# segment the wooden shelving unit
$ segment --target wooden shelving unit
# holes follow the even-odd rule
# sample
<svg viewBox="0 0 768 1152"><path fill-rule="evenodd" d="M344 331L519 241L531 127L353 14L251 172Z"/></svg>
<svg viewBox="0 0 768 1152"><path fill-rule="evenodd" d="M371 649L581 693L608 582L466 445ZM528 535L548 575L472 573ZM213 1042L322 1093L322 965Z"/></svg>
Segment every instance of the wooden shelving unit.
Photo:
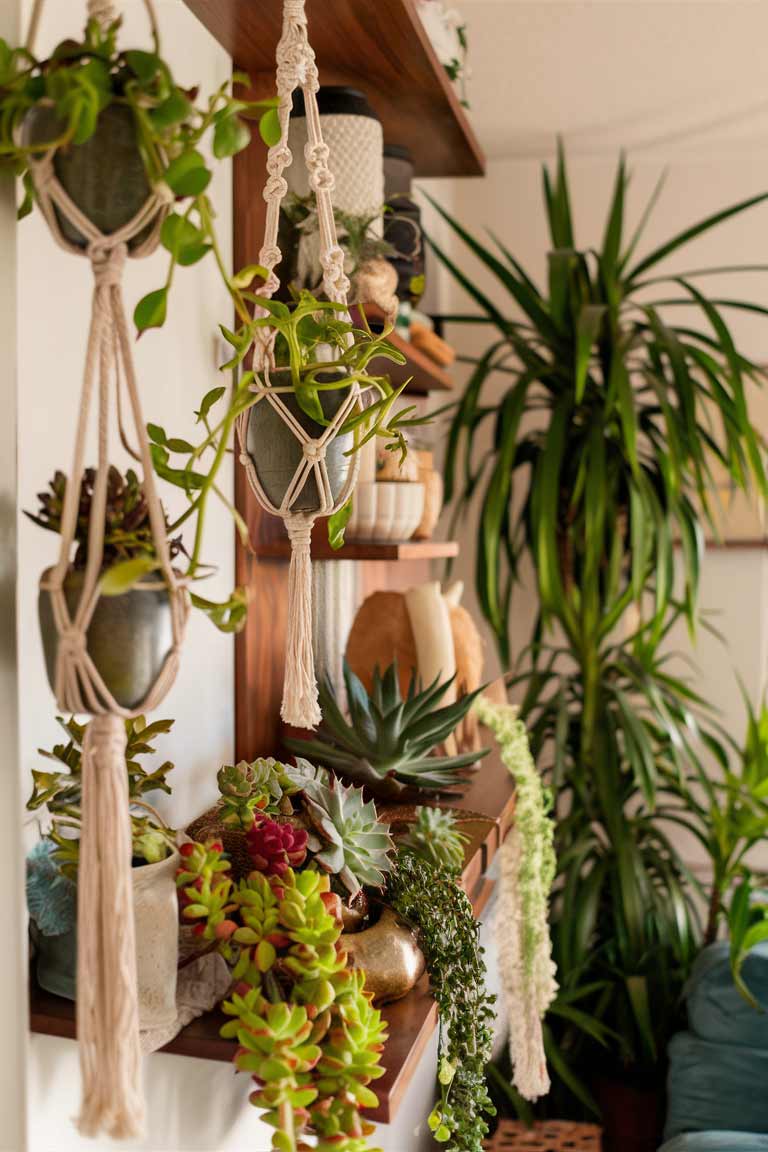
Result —
<svg viewBox="0 0 768 1152"><path fill-rule="evenodd" d="M413 155L417 175L428 177L482 175L485 169L485 159L462 106L431 44L411 0L306 0L311 41L317 57L321 84L348 84L363 88L382 122L387 143L407 146ZM275 50L281 31L281 0L185 0L188 5L260 91L274 92Z"/></svg>
<svg viewBox="0 0 768 1152"><path fill-rule="evenodd" d="M373 543L349 541L339 550L333 550L328 543L327 536L322 529L323 525L319 524L312 538L312 560L351 560L363 562L428 561L455 558L459 552L458 542L453 541L423 540L412 540L401 542ZM256 546L255 553L258 558L290 560L290 544L287 536Z"/></svg>
<svg viewBox="0 0 768 1152"><path fill-rule="evenodd" d="M466 847L462 885L472 901L476 916L482 915L493 887L486 879L486 873L511 824L514 813L515 796L509 773L496 754L491 754L479 764L463 796L449 803L459 815L464 814L463 830L470 838ZM383 1060L387 1072L374 1086L380 1101L379 1108L368 1113L371 1120L387 1124L394 1119L416 1066L436 1026L436 1009L426 975L407 997L383 1008L389 1027L389 1036ZM226 1062L232 1061L234 1042L220 1038L219 1032L225 1018L221 1012L215 1010L195 1020L180 1032L162 1051L190 1057ZM43 991L31 978L30 1027L33 1032L74 1039L76 1034L74 1003ZM385 810L394 820L398 809Z"/></svg>

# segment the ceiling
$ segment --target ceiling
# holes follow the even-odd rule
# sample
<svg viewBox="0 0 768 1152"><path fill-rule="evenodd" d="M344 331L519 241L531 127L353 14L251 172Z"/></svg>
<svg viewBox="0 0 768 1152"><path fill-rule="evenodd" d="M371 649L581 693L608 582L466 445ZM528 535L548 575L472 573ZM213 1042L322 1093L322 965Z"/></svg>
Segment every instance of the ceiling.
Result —
<svg viewBox="0 0 768 1152"><path fill-rule="evenodd" d="M741 149L765 146L768 136L768 72L765 55L768 38L768 0L458 0L458 5L469 26L471 75L469 86L472 119L489 157L540 157L550 153L555 134L565 136L571 154L614 154L619 147L665 156L685 150L703 153L713 144Z"/></svg>

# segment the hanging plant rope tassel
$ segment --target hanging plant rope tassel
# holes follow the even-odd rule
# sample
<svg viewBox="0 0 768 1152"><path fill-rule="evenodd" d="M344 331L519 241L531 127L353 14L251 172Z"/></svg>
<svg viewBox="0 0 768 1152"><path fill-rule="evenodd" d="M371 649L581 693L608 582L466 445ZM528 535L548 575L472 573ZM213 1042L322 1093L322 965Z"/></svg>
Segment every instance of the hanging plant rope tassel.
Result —
<svg viewBox="0 0 768 1152"><path fill-rule="evenodd" d="M298 513L287 517L285 521L291 545L291 557L289 571L286 664L281 715L284 722L293 726L314 729L321 721L312 644L312 602L311 535L314 517Z"/></svg>
<svg viewBox="0 0 768 1152"><path fill-rule="evenodd" d="M93 1137L103 1130L116 1139L128 1139L142 1130L144 1119L138 1009L135 993L137 979L131 867L132 840L125 761L126 734L123 719L110 714L96 715L87 727L82 757L82 825L78 882L78 972L90 974L87 980L78 979L76 1004L83 1100L78 1124L82 1135Z"/></svg>

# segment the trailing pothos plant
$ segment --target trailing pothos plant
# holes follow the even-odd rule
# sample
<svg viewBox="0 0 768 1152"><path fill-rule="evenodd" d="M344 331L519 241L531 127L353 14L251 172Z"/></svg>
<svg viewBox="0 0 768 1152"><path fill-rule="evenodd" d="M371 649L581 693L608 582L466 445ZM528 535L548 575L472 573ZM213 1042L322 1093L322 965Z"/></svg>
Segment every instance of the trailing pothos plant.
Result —
<svg viewBox="0 0 768 1152"><path fill-rule="evenodd" d="M189 517L196 516L196 531L192 557L193 567L199 560L198 540L202 541L202 511L210 491L226 502L233 515L244 544L249 541L245 522L216 486L214 478L226 454L237 418L256 403L260 395L250 389L255 379L254 369L240 370L260 329L273 329L275 366L286 371L270 381L274 388L293 391L300 409L321 426L329 426L319 398L323 391L346 389L357 383L369 396L342 424L338 434L354 433L354 440L349 455L377 436L385 439L387 448L406 456L408 429L428 422L432 416L417 416L415 404L392 411L407 382L394 389L387 376L369 371L373 358L403 364L406 357L387 341L388 332L374 333L361 309L361 326L352 323L343 305L318 298L307 291L296 293L291 304L263 297L245 287L238 287L237 327L234 331L221 324L221 331L234 353L221 369L232 373L232 389L219 385L205 394L195 418L202 427L201 439L194 445L153 424L148 426L153 462L157 475L185 491L190 505L173 527L180 527ZM334 548L343 545L343 531L351 510L349 502L329 520L329 539ZM239 285L268 276L265 268L250 266L236 279ZM267 314L251 316L252 307ZM207 472L201 465L210 460Z"/></svg>
<svg viewBox="0 0 768 1152"><path fill-rule="evenodd" d="M261 133L268 145L278 142L280 132L275 100L252 101L234 94L250 85L246 74L235 73L202 103L196 88L186 89L177 84L161 52L157 28L153 28L152 50L124 49L119 44L120 18L103 27L97 19L88 20L81 40L64 39L47 58L38 59L25 47L14 48L0 38L0 162L21 177L25 192L18 216L29 214L36 198L29 161L47 152L69 150L87 142L95 133L99 115L113 103L130 109L134 117L137 141L150 187L164 183L176 197L177 207L164 221L160 240L172 259L165 285L144 297L135 308L135 321L139 332L164 323L169 290L176 265L193 265L213 251L228 287L231 281L223 268L214 227L214 211L206 192L213 172L201 148L208 146L216 160L228 159L248 146L252 135L247 120L258 119ZM23 126L30 113L39 107L53 109L58 129L50 140L23 143Z"/></svg>
<svg viewBox="0 0 768 1152"><path fill-rule="evenodd" d="M658 814L660 803L710 751L723 756L721 734L687 681L676 673L664 642L678 618L694 628L705 522L714 522L714 469L725 471L734 487L767 494L763 443L749 415L749 386L762 384L766 373L737 347L726 316L733 311L765 312L747 300L709 298L699 285L708 268L674 274L666 261L689 242L768 198L758 194L701 220L643 255L637 255L660 185L635 229L627 231L625 213L628 173L621 159L601 244L577 246L562 148L554 177L544 170L544 196L550 236L547 284L541 287L501 242L489 249L437 206L453 231L494 280L492 297L476 287L470 275L433 242L432 246L480 311L453 319L489 325L495 335L477 360L450 429L445 486L460 515L475 500L480 511L475 571L479 600L506 667L510 664L509 617L524 555L532 560L539 612L513 678L536 757L548 769L559 812L557 843L560 879L552 913L554 949L561 990L547 1017L548 1057L561 1080L590 1108L595 1104L578 1069L660 1073L666 1039L677 1023L681 988L702 940L694 902L696 883Z"/></svg>

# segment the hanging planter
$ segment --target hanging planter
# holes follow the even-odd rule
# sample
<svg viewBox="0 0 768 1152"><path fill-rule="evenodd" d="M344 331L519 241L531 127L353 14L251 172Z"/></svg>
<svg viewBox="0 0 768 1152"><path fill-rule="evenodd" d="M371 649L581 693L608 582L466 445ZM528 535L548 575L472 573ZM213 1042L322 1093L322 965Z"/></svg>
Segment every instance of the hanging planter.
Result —
<svg viewBox="0 0 768 1152"><path fill-rule="evenodd" d="M378 434L389 438L394 449L406 450L402 429L414 421L406 414L388 415L397 395L386 378L368 376L367 365L375 354L403 363L404 359L381 337L374 337L363 316L364 329L354 329L347 311L348 280L344 267L344 253L337 241L332 194L336 183L329 169L329 148L323 138L317 97L319 82L314 55L307 38L307 23L303 3L292 0L284 5L283 31L277 52L279 142L268 150L265 236L259 259L265 282L260 294L252 297L256 318L227 335L236 352L228 368L242 363L254 342L253 371L244 375L253 396L251 412L242 412L237 424L243 466L260 506L284 520L292 548L288 588L288 627L285 677L281 715L286 724L313 729L320 720L312 647L310 539L313 522L320 515L331 517L332 544L340 545L360 464L355 450ZM278 243L280 208L289 186L285 174L292 161L289 132L293 92L301 88L306 134L305 155L308 186L316 198L319 244L325 302L303 291L292 305L271 299L280 287L275 269L283 258ZM323 395L336 390L326 376L334 364L345 395L323 402ZM296 443L276 433L276 416ZM290 368L290 379L277 376L278 368ZM309 416L318 427L308 426L303 416ZM349 466L338 467L346 453ZM335 443L351 433L354 440ZM383 174L379 147L378 173Z"/></svg>

